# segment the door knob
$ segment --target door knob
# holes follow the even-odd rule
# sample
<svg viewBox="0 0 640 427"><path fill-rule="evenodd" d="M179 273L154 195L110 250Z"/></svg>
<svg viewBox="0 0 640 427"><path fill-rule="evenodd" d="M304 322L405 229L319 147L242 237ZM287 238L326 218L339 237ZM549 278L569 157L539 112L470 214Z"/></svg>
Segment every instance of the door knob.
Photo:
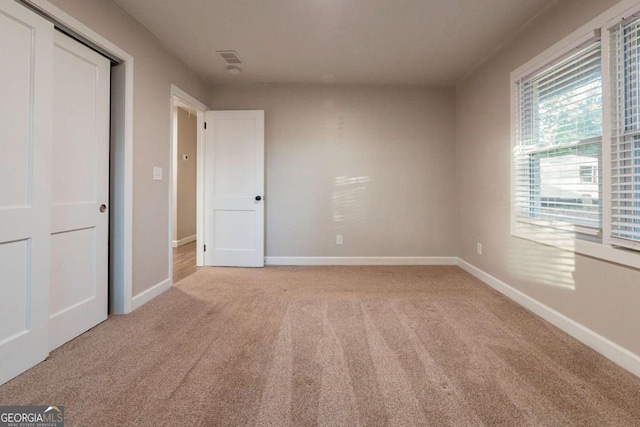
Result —
<svg viewBox="0 0 640 427"><path fill-rule="evenodd" d="M255 197L255 200L258 201L262 200L262 197L259 195Z"/></svg>
<svg viewBox="0 0 640 427"><path fill-rule="evenodd" d="M107 208L105 204L102 204L99 209L101 213L104 213L105 212Z"/></svg>

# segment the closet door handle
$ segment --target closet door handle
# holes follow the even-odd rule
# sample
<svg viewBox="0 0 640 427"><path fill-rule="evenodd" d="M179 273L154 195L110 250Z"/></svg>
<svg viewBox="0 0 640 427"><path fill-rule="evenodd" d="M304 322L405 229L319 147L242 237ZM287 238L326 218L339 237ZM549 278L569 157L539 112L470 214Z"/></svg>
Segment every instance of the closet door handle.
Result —
<svg viewBox="0 0 640 427"><path fill-rule="evenodd" d="M255 197L256 202L257 201L261 201L262 199L263 198L259 195Z"/></svg>

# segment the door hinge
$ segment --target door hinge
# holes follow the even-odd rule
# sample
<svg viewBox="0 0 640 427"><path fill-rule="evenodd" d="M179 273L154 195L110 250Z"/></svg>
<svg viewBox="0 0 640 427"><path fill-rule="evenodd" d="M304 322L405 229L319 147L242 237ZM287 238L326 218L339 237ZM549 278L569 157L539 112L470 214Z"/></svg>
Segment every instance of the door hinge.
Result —
<svg viewBox="0 0 640 427"><path fill-rule="evenodd" d="M204 246L204 252L206 252L206 243Z"/></svg>
<svg viewBox="0 0 640 427"><path fill-rule="evenodd" d="M207 124L208 123L204 122L204 129L207 129Z"/></svg>

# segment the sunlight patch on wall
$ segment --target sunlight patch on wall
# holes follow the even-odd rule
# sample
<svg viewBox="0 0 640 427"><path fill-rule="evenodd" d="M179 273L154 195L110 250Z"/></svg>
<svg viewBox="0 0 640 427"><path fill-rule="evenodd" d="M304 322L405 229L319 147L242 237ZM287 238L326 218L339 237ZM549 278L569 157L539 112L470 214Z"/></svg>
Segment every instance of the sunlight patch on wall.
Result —
<svg viewBox="0 0 640 427"><path fill-rule="evenodd" d="M533 282L541 285L554 287L567 290L575 290L575 282L574 278L575 266L575 252L543 246L534 250L527 251L521 250L513 250L509 252L509 260L508 265L511 274L519 279Z"/></svg>
<svg viewBox="0 0 640 427"><path fill-rule="evenodd" d="M332 205L333 221L339 227L345 227L367 222L368 212L368 184L372 179L368 176L339 176L334 179L334 184L335 190L332 194Z"/></svg>

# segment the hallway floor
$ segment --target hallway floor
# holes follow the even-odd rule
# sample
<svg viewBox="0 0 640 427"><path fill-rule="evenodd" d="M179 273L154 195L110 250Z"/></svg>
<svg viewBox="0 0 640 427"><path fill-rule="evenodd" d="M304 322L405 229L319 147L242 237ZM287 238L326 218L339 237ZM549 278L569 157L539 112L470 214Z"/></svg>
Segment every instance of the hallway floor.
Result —
<svg viewBox="0 0 640 427"><path fill-rule="evenodd" d="M173 249L173 283L176 284L197 271L196 262L196 242L192 242Z"/></svg>

